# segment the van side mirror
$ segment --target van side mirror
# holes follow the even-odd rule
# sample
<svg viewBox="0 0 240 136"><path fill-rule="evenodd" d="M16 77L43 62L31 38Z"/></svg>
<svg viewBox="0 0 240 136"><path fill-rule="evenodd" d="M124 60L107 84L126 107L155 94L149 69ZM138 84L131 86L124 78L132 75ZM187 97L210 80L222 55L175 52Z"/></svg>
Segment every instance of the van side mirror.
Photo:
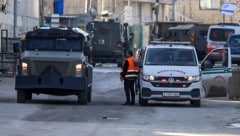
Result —
<svg viewBox="0 0 240 136"><path fill-rule="evenodd" d="M90 46L84 46L83 52L84 54L84 56L89 56L91 51L90 50Z"/></svg>

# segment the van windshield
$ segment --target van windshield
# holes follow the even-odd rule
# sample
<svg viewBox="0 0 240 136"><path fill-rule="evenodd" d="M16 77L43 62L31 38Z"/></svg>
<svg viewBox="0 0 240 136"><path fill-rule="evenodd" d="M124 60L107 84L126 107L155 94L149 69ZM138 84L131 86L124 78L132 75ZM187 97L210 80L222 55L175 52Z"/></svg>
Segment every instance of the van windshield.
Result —
<svg viewBox="0 0 240 136"><path fill-rule="evenodd" d="M184 66L197 66L197 62L194 50L188 49L179 49L174 48L168 49L161 48L155 49L157 48L152 48L147 51L145 62L145 65L167 65Z"/></svg>
<svg viewBox="0 0 240 136"><path fill-rule="evenodd" d="M209 36L210 40L215 41L220 41L225 42L230 34L234 33L234 29L226 29L214 28L210 30L210 38Z"/></svg>

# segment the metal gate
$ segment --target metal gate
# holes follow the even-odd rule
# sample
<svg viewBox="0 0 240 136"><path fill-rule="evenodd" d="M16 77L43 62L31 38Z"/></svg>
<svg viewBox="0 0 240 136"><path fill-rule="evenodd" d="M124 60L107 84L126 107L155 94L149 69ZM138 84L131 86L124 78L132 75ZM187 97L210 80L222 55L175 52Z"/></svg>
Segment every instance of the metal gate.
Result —
<svg viewBox="0 0 240 136"><path fill-rule="evenodd" d="M19 43L20 39L18 38L9 38L8 35L8 31L6 30L1 30L1 44L0 61L0 76L9 77L14 77L16 74L16 68L18 57L18 53L14 52L14 45L15 43Z"/></svg>

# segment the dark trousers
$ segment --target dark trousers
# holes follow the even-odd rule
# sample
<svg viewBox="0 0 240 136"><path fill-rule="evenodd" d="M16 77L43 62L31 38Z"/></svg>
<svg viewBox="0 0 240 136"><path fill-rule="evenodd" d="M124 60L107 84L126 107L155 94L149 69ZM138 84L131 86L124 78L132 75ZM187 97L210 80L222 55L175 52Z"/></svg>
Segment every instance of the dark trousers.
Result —
<svg viewBox="0 0 240 136"><path fill-rule="evenodd" d="M126 96L126 102L129 103L135 103L135 97L134 84L135 80L126 80L125 78L124 83L124 88ZM130 93L131 95L131 102L130 99Z"/></svg>

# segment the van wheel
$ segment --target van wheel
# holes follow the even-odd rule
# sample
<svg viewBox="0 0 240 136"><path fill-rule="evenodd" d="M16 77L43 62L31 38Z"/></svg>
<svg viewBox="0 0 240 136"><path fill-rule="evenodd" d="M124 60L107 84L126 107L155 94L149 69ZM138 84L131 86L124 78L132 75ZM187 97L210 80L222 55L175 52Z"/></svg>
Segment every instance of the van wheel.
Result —
<svg viewBox="0 0 240 136"><path fill-rule="evenodd" d="M148 104L148 100L144 99L143 100L140 93L139 96L139 104L142 106L147 106Z"/></svg>
<svg viewBox="0 0 240 136"><path fill-rule="evenodd" d="M92 98L92 86L88 88L88 93L87 98L88 96L88 102L91 102Z"/></svg>
<svg viewBox="0 0 240 136"><path fill-rule="evenodd" d="M190 104L194 106L192 107L201 107L201 100L192 100L191 99Z"/></svg>
<svg viewBox="0 0 240 136"><path fill-rule="evenodd" d="M17 102L20 103L26 103L26 97L27 99L26 91L22 90L17 90Z"/></svg>
<svg viewBox="0 0 240 136"><path fill-rule="evenodd" d="M78 104L82 105L86 105L88 100L87 91L80 91L78 94Z"/></svg>

